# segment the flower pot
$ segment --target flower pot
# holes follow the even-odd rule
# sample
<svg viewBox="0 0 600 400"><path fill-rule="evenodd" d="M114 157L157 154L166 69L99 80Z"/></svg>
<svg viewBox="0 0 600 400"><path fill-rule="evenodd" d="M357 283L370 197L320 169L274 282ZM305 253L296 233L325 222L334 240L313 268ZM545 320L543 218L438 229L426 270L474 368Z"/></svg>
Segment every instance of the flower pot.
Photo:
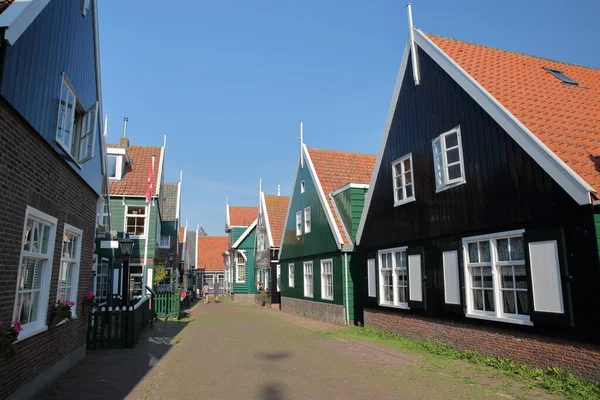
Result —
<svg viewBox="0 0 600 400"><path fill-rule="evenodd" d="M50 323L50 327L54 327L58 325L58 324L64 320L61 316L54 314L51 319Z"/></svg>

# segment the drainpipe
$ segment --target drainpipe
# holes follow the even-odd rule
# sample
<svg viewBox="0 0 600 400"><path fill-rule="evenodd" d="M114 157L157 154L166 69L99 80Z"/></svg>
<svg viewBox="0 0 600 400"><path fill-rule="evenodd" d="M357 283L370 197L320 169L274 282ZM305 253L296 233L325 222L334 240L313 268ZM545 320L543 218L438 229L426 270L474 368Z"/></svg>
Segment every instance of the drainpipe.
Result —
<svg viewBox="0 0 600 400"><path fill-rule="evenodd" d="M345 274L345 282L346 302L346 318L347 326L349 326L349 303L348 276L348 256L347 258L348 253L344 253Z"/></svg>

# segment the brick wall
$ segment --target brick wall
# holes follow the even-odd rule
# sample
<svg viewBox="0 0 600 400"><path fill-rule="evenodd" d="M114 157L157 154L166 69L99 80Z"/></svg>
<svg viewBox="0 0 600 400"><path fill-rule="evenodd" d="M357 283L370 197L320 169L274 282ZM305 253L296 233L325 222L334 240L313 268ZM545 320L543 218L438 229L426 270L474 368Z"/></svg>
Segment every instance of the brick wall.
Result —
<svg viewBox="0 0 600 400"><path fill-rule="evenodd" d="M316 302L281 296L281 309L282 311L315 319L340 325L346 325L345 307L339 305Z"/></svg>
<svg viewBox="0 0 600 400"><path fill-rule="evenodd" d="M4 100L0 98L0 222L2 226L2 239L0 245L0 321L12 321L19 261L26 207L29 205L58 219L52 269L48 310L56 302L63 229L65 222L83 230L77 309L79 317L68 323L50 329L15 344L16 355L8 360L0 359L0 398L4 398L54 363L85 344L87 324L81 309L82 299L86 292L92 290L92 261L94 245L97 194L58 155Z"/></svg>
<svg viewBox="0 0 600 400"><path fill-rule="evenodd" d="M561 367L570 372L584 378L600 381L600 346L589 345L531 334L506 331L495 329L491 327L478 326L404 314L397 314L373 310L364 310L364 325L396 333L406 338L452 345L459 350L473 350L483 354L491 356L509 358L519 363L532 365L543 368L553 366Z"/></svg>

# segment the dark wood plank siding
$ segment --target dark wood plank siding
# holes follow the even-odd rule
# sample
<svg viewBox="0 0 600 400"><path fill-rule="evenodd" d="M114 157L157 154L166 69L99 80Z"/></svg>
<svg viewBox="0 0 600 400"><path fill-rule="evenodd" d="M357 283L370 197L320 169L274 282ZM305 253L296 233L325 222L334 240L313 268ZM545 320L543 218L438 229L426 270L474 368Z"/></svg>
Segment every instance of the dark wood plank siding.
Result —
<svg viewBox="0 0 600 400"><path fill-rule="evenodd" d="M84 108L90 108L97 100L93 24L93 15L90 11L86 17L82 17L82 0L61 0L50 2L13 46L7 48L0 93L55 150L100 194L101 188L99 146L96 140L94 158L79 168L72 163L70 158L54 141L57 126L58 106L63 72L68 76Z"/></svg>

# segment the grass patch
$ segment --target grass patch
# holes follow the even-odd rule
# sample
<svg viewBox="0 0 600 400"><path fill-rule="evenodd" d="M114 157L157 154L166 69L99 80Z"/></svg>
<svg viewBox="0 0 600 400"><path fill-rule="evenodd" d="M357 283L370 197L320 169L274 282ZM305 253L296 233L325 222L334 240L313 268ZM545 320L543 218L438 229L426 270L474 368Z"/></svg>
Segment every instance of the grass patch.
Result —
<svg viewBox="0 0 600 400"><path fill-rule="evenodd" d="M320 333L318 335L328 337L343 337L374 340L399 348L455 359L463 360L475 365L491 367L501 372L504 376L508 376L523 382L525 386L531 387L535 386L543 388L553 393L562 395L568 399L600 399L600 383L589 382L578 378L558 367L552 367L544 369L519 364L510 359L498 357L486 356L471 350L460 351L448 345L406 339L394 333L368 327L360 327Z"/></svg>

